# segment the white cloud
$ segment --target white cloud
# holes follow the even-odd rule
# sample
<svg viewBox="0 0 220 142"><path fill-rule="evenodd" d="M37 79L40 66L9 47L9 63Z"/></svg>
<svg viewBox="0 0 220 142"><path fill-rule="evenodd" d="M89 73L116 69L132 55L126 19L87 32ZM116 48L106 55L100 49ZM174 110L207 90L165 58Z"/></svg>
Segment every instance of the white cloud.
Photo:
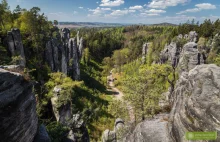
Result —
<svg viewBox="0 0 220 142"><path fill-rule="evenodd" d="M105 14L105 11L111 11L111 8L102 8L98 7L95 9L90 9L88 10L94 13L92 15L98 15ZM92 14L88 14L90 15Z"/></svg>
<svg viewBox="0 0 220 142"><path fill-rule="evenodd" d="M206 10L212 9L216 9L216 6L209 3L202 3L200 4L199 4L194 5L200 9L208 9Z"/></svg>
<svg viewBox="0 0 220 142"><path fill-rule="evenodd" d="M79 9L83 9L83 7L79 7Z"/></svg>
<svg viewBox="0 0 220 142"><path fill-rule="evenodd" d="M106 6L110 7L119 6L125 3L124 0L101 0L101 2L100 6Z"/></svg>
<svg viewBox="0 0 220 142"><path fill-rule="evenodd" d="M202 4L197 4L196 3L195 8L189 9L187 9L183 11L181 11L175 14L182 14L189 13L198 12L204 10L216 9L216 6L209 3L200 3Z"/></svg>
<svg viewBox="0 0 220 142"><path fill-rule="evenodd" d="M76 11L73 12L74 16L75 15L79 13Z"/></svg>
<svg viewBox="0 0 220 142"><path fill-rule="evenodd" d="M98 0L96 3L99 4Z"/></svg>
<svg viewBox="0 0 220 142"><path fill-rule="evenodd" d="M146 11L141 13L142 16L158 16L163 13L167 13L166 12L165 10L153 9L149 9L151 10L146 10Z"/></svg>
<svg viewBox="0 0 220 142"><path fill-rule="evenodd" d="M140 10L144 8L140 5L136 5L136 6L129 7L129 9L134 10Z"/></svg>
<svg viewBox="0 0 220 142"><path fill-rule="evenodd" d="M114 16L121 16L125 15L129 13L129 10L116 10L114 11L109 15Z"/></svg>
<svg viewBox="0 0 220 142"><path fill-rule="evenodd" d="M164 10L151 9L144 12L147 12L145 13L157 14L166 13L166 11Z"/></svg>
<svg viewBox="0 0 220 142"><path fill-rule="evenodd" d="M157 8L164 9L168 7L176 6L180 4L184 4L188 2L190 0L151 0L153 1L149 2L147 6L151 8Z"/></svg>

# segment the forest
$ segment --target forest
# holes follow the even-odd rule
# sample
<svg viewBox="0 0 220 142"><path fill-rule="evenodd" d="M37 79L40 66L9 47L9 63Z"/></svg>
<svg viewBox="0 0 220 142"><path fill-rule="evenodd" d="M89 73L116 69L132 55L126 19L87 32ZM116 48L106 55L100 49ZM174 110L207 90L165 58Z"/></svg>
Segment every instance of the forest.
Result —
<svg viewBox="0 0 220 142"><path fill-rule="evenodd" d="M37 99L37 105L38 125L44 124L52 141L57 142L63 141L70 128L56 121L52 108L51 100L54 94L54 87L59 86L62 90L56 107L61 108L66 105L70 105L73 114L79 114L85 125L91 141L101 141L103 131L107 129L113 129L115 119L120 118L125 121L129 121L129 111L127 110L125 102L129 102L133 109L133 114L135 117L134 126L141 122L158 114L171 111L171 106L159 107L159 101L164 98L161 94L167 91L170 87L174 86L178 78L178 73L173 66L168 63L161 64L161 60L160 55L165 46L172 42L176 43L178 47L182 47L188 42L184 39L176 39L179 34L185 35L192 31L196 31L199 36L198 45L199 49L205 54L209 54L205 63L220 65L220 37L216 36L220 30L220 20L213 21L206 19L202 24L194 20L174 26L159 26L135 25L106 28L90 28L70 29L70 38L74 38L78 31L84 40L84 48L82 57L80 61L80 69L81 73L80 80L75 80L61 72L53 72L44 57L47 42L52 39L58 39L60 35L58 26L59 20L49 21L39 7L34 7L29 10L21 8L19 5L12 12L6 0L2 0L0 4L0 66L19 64L20 55L10 55L7 46L7 33L13 28L19 29L22 36L22 40L26 61L26 67L22 70L14 71L20 73L29 81L34 82L34 92ZM124 101L114 99L114 92L109 91L108 77L111 72L114 77L114 85L124 93L123 97ZM145 43L149 43L147 54L143 60L142 48ZM216 42L212 46L211 42L214 37ZM82 133L80 131L77 137L81 137ZM70 127L77 131L74 125ZM129 127L127 131L131 131L132 127Z"/></svg>

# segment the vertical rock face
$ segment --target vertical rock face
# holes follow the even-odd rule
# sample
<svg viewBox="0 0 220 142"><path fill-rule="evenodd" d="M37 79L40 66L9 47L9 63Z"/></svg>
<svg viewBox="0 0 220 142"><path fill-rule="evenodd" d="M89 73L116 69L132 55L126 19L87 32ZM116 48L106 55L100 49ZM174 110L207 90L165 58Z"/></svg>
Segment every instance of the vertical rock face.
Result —
<svg viewBox="0 0 220 142"><path fill-rule="evenodd" d="M61 108L58 108L57 103L57 102L59 98L59 94L61 90L61 88L57 87L55 87L54 90L54 96L55 97L51 98L51 102L53 107L53 111L55 115L57 121L64 125L66 125L69 120L70 120L72 116L72 112L70 104L65 105L60 107Z"/></svg>
<svg viewBox="0 0 220 142"><path fill-rule="evenodd" d="M84 41L82 37L79 41L79 33L78 31L77 38L71 38L69 37L70 33L69 29L64 28L64 29L61 30L61 35L62 41L60 41L62 43L59 43L59 38L57 39L52 39L46 44L45 57L46 61L50 67L53 72L61 71L62 72L67 75L69 75L72 79L77 80L81 79L80 78L80 60L82 56L84 48Z"/></svg>
<svg viewBox="0 0 220 142"><path fill-rule="evenodd" d="M180 50L177 46L175 42L173 42L169 45L164 47L166 48L161 52L160 57L161 62L162 64L168 61L172 66L174 68L176 68L179 62L179 58Z"/></svg>
<svg viewBox="0 0 220 142"><path fill-rule="evenodd" d="M195 31L191 31L189 34L189 42L193 42L197 43L198 41L198 35Z"/></svg>
<svg viewBox="0 0 220 142"><path fill-rule="evenodd" d="M145 64L146 62L146 57L148 50L148 43L145 43L142 48L142 64Z"/></svg>
<svg viewBox="0 0 220 142"><path fill-rule="evenodd" d="M9 51L10 51L12 56L20 56L19 61L19 65L23 67L25 67L26 63L25 54L24 55L24 50L21 37L20 30L18 29L11 29L13 30L9 31L7 37L8 41L8 45Z"/></svg>
<svg viewBox="0 0 220 142"><path fill-rule="evenodd" d="M190 71L192 69L197 65L204 64L204 59L202 53L201 55L197 48L197 44L194 42L190 42L186 44L185 44L183 48L183 51L182 51L178 67L179 67L179 72L180 74L185 71L186 72Z"/></svg>
<svg viewBox="0 0 220 142"><path fill-rule="evenodd" d="M183 73L177 83L175 89L174 94L173 92L171 102L173 106L170 116L170 124L169 126L172 133L172 137L174 138L174 141L181 142L187 142L184 139L185 132L190 131L218 131L218 137L216 141L220 141L219 127L220 117L220 105L219 101L220 95L220 67L211 64L206 66L205 64L197 66L188 73Z"/></svg>
<svg viewBox="0 0 220 142"><path fill-rule="evenodd" d="M118 134L120 130L124 128L124 122L121 118L117 118L115 122L114 130L112 131L111 131L108 129L105 130L102 135L102 142L116 142L118 141L117 137L118 137L117 133Z"/></svg>
<svg viewBox="0 0 220 142"><path fill-rule="evenodd" d="M0 70L0 123L0 139L1 141L10 142L32 142L37 132L38 126L38 120L36 112L36 100L34 95L32 91L32 85L27 81L19 74L18 73L14 73L1 69Z"/></svg>
<svg viewBox="0 0 220 142"><path fill-rule="evenodd" d="M61 36L62 42L67 43L69 41L70 37L70 30L67 28L63 28L65 29L61 29Z"/></svg>

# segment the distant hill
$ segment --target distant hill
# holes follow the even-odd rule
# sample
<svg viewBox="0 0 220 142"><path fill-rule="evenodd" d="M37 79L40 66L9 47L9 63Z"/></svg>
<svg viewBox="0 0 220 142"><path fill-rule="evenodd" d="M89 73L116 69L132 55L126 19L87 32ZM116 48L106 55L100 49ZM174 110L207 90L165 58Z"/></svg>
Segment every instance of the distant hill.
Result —
<svg viewBox="0 0 220 142"><path fill-rule="evenodd" d="M140 25L155 26L179 26L171 23L167 23L151 24L143 24L141 23L137 24L121 23L110 23L94 22L59 22L59 28L65 28L63 27L70 28L80 28L84 27L91 28L97 27L97 28L101 27L99 28L106 27L119 27L133 25Z"/></svg>
<svg viewBox="0 0 220 142"><path fill-rule="evenodd" d="M150 26L178 26L178 25L170 23L169 23L163 22L165 23L153 24Z"/></svg>
<svg viewBox="0 0 220 142"><path fill-rule="evenodd" d="M129 24L112 23L107 23L97 22L60 22L59 25L60 28L66 27L69 28L77 28L86 27L90 28L95 27L117 27L129 25Z"/></svg>

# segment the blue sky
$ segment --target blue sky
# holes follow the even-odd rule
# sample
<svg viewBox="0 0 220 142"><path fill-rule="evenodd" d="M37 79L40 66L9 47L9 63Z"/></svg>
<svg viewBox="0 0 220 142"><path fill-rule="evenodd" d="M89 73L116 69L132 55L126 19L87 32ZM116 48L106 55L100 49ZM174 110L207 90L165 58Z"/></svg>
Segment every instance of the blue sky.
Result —
<svg viewBox="0 0 220 142"><path fill-rule="evenodd" d="M220 17L220 0L8 0L11 9L14 9L19 4L23 8L29 9L35 6L40 7L42 12L47 16L49 20L53 20L75 22L99 22L122 23L143 23L148 24L166 22L177 23L175 24L186 22L189 18L189 20L194 19L201 22L207 18L214 20Z"/></svg>

